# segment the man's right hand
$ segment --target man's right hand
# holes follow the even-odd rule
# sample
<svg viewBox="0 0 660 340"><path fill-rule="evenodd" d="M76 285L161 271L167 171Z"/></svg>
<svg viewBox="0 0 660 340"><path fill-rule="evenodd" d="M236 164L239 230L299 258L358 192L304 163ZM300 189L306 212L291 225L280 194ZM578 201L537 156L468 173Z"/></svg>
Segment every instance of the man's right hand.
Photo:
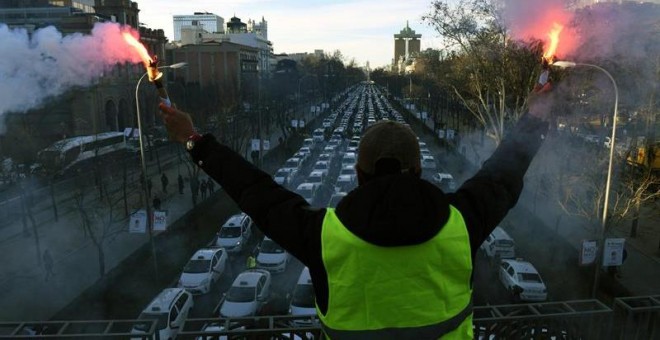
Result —
<svg viewBox="0 0 660 340"><path fill-rule="evenodd" d="M191 117L188 113L179 110L175 107L169 107L162 103L159 106L163 120L167 129L169 138L174 141L185 144L189 137L195 133Z"/></svg>

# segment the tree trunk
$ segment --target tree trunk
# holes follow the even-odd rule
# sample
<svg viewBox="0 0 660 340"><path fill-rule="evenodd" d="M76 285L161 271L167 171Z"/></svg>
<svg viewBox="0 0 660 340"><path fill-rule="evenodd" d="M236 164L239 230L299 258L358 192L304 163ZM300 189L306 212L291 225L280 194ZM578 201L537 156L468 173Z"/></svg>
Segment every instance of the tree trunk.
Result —
<svg viewBox="0 0 660 340"><path fill-rule="evenodd" d="M58 213L55 196L54 185L52 177L50 178L49 179L49 183L51 200L53 209L54 217L55 222L58 222Z"/></svg>
<svg viewBox="0 0 660 340"><path fill-rule="evenodd" d="M104 277L106 271L105 266L105 256L103 246L102 244L95 244L97 247L98 254L99 270L99 275L101 278Z"/></svg>
<svg viewBox="0 0 660 340"><path fill-rule="evenodd" d="M123 181L122 185L123 195L124 207L125 213L125 217L129 216L128 204L127 199L127 169L126 162L123 162Z"/></svg>
<svg viewBox="0 0 660 340"><path fill-rule="evenodd" d="M639 197L638 196L635 200L635 204L632 222L631 221L631 226L630 237L634 237L633 238L637 236L638 225L640 212L641 204Z"/></svg>

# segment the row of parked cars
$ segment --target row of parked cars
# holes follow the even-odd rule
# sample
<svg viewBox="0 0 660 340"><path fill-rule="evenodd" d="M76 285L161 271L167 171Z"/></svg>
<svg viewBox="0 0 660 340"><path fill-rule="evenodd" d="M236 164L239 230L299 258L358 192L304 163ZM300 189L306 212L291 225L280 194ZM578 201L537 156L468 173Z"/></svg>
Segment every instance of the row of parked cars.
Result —
<svg viewBox="0 0 660 340"><path fill-rule="evenodd" d="M480 248L484 255L493 261L497 266L498 277L501 283L510 294L514 302L523 301L543 301L547 300L547 289L537 269L529 262L516 257L515 242L504 229L498 226L493 231L482 244Z"/></svg>

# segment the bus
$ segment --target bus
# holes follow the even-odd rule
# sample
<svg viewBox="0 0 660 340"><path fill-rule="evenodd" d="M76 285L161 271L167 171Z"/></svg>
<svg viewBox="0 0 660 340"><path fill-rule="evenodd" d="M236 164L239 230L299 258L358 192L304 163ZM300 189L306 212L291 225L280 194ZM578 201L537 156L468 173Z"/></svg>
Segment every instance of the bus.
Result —
<svg viewBox="0 0 660 340"><path fill-rule="evenodd" d="M57 141L48 147L38 152L37 157L38 161L48 173L61 175L68 171L102 157L107 157L116 155L120 153L124 154L128 151L128 147L124 133L120 132L105 132L93 135L72 137Z"/></svg>

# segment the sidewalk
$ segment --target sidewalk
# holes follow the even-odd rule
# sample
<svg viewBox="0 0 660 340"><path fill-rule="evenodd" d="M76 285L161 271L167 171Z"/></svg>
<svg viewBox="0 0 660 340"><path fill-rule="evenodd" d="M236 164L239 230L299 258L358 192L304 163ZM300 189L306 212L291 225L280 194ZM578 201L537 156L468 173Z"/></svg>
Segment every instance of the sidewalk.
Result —
<svg viewBox="0 0 660 340"><path fill-rule="evenodd" d="M0 247L4 256L9 259L0 269L0 307L0 320L5 321L47 320L99 279L99 253L90 236L85 235L81 227L81 218L72 199L58 204L59 222L54 221L50 201L42 200L31 206L38 232L38 245L33 233L31 221L27 221L32 236L23 236L23 222L19 220L0 229ZM153 183L152 194L162 199L161 209L168 212L168 225L172 224L193 207L189 183L188 172L183 165L179 166L176 158L167 162L170 166L162 167L170 181L165 195L161 188L160 177L155 161L148 162L148 171ZM106 273L150 240L148 234L131 234L127 232L128 220L124 217L123 203L116 207L118 218L106 230L103 244ZM107 218L107 211L101 211L97 216L91 207L98 202L98 192L91 186L86 202L91 218L98 223L103 218ZM141 187L136 184L129 194L129 210L133 211L144 208ZM47 278L41 255L46 249L50 252L53 262L53 275ZM269 136L271 150L276 149L281 132L279 128L273 127ZM108 181L109 190L119 191L121 179L113 178ZM185 180L183 194L179 194L177 179L179 169ZM305 110L304 115L310 127L316 116ZM200 173L199 179L209 178L206 174ZM223 190L216 184L215 190ZM202 201L199 195L198 204Z"/></svg>
<svg viewBox="0 0 660 340"><path fill-rule="evenodd" d="M567 155L577 160L589 161L585 154L581 156L585 151L561 144L551 137L543 145L525 176L525 188L517 204L534 213L542 221L542 225L558 234L572 246L576 255L580 252L583 240L598 239L597 232L590 228L590 222L583 217L570 215L561 208L558 195L559 191L557 177L561 163L567 163L573 172L580 172L587 164L577 164L577 162L562 162ZM651 210L646 218L640 218L637 238L629 237L631 222L627 220L620 223L609 231L606 237L618 237L625 238L628 257L620 268L620 277L616 278L603 274L600 287L602 291L605 285L616 294L636 296L654 295L660 293L658 282L660 275L660 249L658 243L660 239L660 201L644 208ZM493 141L486 137L482 146L480 134L463 135L457 149L466 151L465 159L476 168L491 155L495 148ZM432 129L433 123L429 118L425 123L428 128ZM542 180L545 188L544 194L539 194ZM461 183L466 179L460 177L456 179ZM579 266L578 262L564 264ZM592 279L594 270L590 268L591 274ZM548 250L549 257L553 250ZM650 219L648 215L656 217Z"/></svg>

